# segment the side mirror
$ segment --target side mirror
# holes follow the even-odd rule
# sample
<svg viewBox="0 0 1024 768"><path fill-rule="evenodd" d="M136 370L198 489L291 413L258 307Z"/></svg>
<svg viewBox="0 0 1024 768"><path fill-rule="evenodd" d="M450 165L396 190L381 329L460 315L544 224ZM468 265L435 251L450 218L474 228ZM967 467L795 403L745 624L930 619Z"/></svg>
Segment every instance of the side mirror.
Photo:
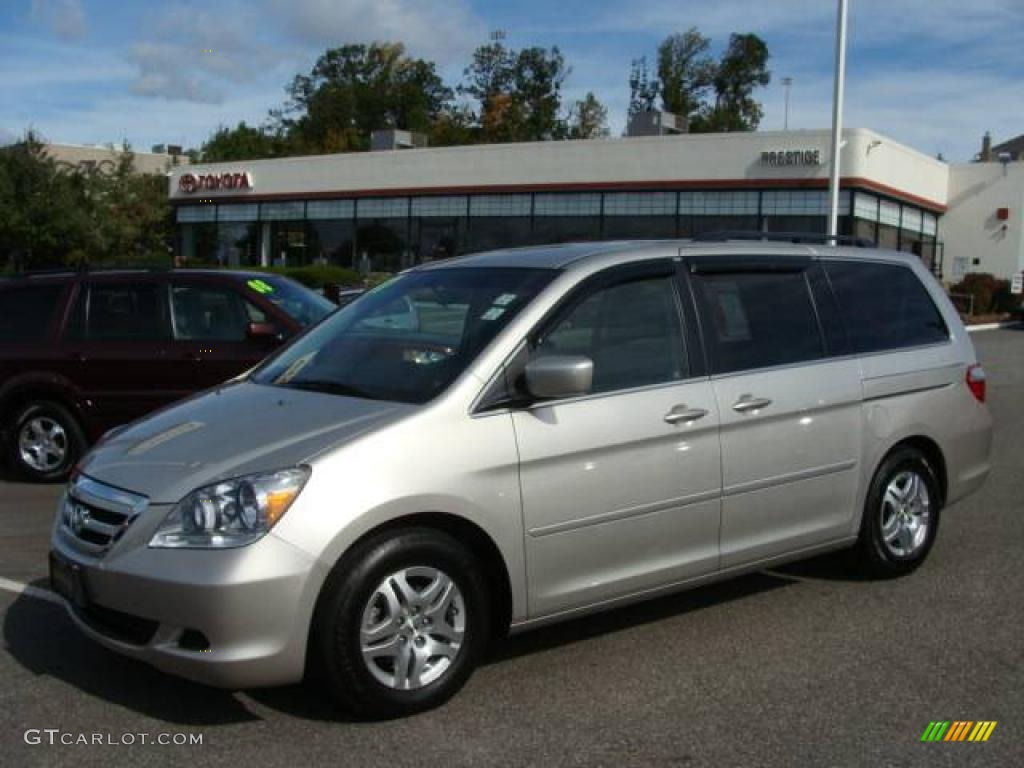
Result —
<svg viewBox="0 0 1024 768"><path fill-rule="evenodd" d="M247 327L247 337L253 340L262 341L276 341L280 339L280 335L275 325L271 323L266 323L250 322Z"/></svg>
<svg viewBox="0 0 1024 768"><path fill-rule="evenodd" d="M524 370L526 387L529 394L537 398L546 399L584 395L591 391L593 376L593 362L589 357L572 355L552 355L539 357L527 363Z"/></svg>

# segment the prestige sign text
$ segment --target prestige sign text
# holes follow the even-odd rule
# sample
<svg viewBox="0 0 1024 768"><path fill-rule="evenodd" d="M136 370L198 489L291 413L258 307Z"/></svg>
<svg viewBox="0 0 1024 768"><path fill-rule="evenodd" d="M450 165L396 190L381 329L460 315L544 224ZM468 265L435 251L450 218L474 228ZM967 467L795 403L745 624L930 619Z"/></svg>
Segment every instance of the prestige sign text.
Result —
<svg viewBox="0 0 1024 768"><path fill-rule="evenodd" d="M821 149L798 149L796 150L761 151L760 163L765 166L821 166Z"/></svg>

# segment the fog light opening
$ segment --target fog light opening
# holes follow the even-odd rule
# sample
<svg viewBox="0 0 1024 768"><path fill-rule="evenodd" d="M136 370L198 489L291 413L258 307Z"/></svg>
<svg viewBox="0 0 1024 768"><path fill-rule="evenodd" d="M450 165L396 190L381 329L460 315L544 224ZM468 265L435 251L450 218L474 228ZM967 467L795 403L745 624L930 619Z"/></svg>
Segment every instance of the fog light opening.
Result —
<svg viewBox="0 0 1024 768"><path fill-rule="evenodd" d="M181 649L200 652L210 650L210 643L206 636L200 631L193 629L184 629L179 637L178 644Z"/></svg>

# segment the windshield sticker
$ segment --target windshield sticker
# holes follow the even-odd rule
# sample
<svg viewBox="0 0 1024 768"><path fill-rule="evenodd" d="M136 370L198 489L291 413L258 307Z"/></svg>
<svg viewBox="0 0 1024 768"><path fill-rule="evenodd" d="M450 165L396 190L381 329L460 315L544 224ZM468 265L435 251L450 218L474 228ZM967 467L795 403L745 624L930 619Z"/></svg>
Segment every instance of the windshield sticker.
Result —
<svg viewBox="0 0 1024 768"><path fill-rule="evenodd" d="M482 320L491 321L497 319L503 315L505 311L503 308L497 307L492 307L480 317Z"/></svg>
<svg viewBox="0 0 1024 768"><path fill-rule="evenodd" d="M282 373L272 382L277 385L283 385L289 382L314 358L317 353L315 350L299 357Z"/></svg>
<svg viewBox="0 0 1024 768"><path fill-rule="evenodd" d="M513 302L517 298L516 294L509 293L505 293L497 297L493 302L494 305L503 307Z"/></svg>
<svg viewBox="0 0 1024 768"><path fill-rule="evenodd" d="M274 287L261 279L252 279L247 281L248 287L254 291L263 295L273 293L274 291Z"/></svg>

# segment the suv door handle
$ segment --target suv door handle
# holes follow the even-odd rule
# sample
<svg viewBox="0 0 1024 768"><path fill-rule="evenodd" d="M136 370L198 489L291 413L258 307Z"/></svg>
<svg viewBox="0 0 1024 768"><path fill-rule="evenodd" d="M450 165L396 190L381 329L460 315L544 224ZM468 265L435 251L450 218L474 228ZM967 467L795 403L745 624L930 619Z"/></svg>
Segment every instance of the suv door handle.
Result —
<svg viewBox="0 0 1024 768"><path fill-rule="evenodd" d="M740 413L745 413L759 410L772 404L772 400L767 398L754 397L748 394L743 394L732 406L733 410Z"/></svg>
<svg viewBox="0 0 1024 768"><path fill-rule="evenodd" d="M685 405L676 405L664 417L664 421L670 424L689 423L700 419L707 415L708 411L700 408L689 408Z"/></svg>

